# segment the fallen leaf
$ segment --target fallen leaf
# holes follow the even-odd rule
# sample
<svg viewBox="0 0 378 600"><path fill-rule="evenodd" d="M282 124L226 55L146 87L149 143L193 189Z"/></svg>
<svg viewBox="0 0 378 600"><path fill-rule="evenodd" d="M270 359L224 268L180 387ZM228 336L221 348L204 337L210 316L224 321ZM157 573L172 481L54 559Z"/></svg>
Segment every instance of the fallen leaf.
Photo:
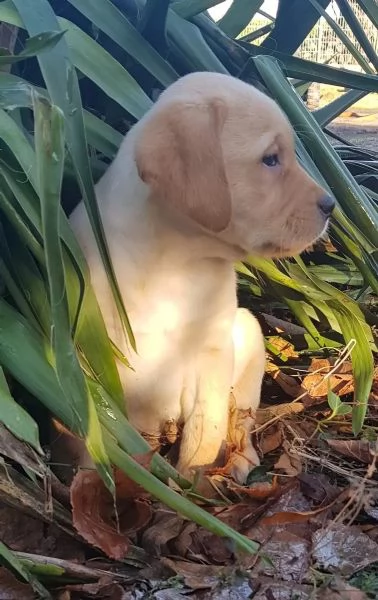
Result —
<svg viewBox="0 0 378 600"><path fill-rule="evenodd" d="M253 600L313 600L314 598L313 594L314 590L314 586L297 584L290 582L289 584L281 581L277 582L267 577L266 578L259 578L259 582L262 579L267 581L261 583L258 592L253 596Z"/></svg>
<svg viewBox="0 0 378 600"><path fill-rule="evenodd" d="M313 510L302 512L291 512L293 511L278 512L272 515L263 518L259 520L259 525L274 526L285 524L297 523L306 522L312 518L320 514L330 510L335 504L339 500L336 497L330 504L323 506Z"/></svg>
<svg viewBox="0 0 378 600"><path fill-rule="evenodd" d="M356 526L350 526L339 524L336 526L318 530L313 535L313 547L312 554L314 559L320 567L328 571L340 573L344 575L350 576L357 571L377 561L378 557L378 544L365 534Z"/></svg>
<svg viewBox="0 0 378 600"><path fill-rule="evenodd" d="M283 441L282 424L278 423L273 425L267 429L263 431L259 439L259 449L264 456L280 447Z"/></svg>
<svg viewBox="0 0 378 600"><path fill-rule="evenodd" d="M296 477L302 470L302 463L300 457L296 455L292 452L290 452L291 449L289 443L285 441L282 446L283 452L278 460L274 465L274 469L282 471L287 475L292 477Z"/></svg>
<svg viewBox="0 0 378 600"><path fill-rule="evenodd" d="M369 465L372 461L374 456L378 454L378 444L375 442L369 442L365 440L355 440L351 439L347 440L331 439L326 439L327 444L333 449L343 455Z"/></svg>
<svg viewBox="0 0 378 600"><path fill-rule="evenodd" d="M269 557L271 564L261 561L254 569L254 574L262 573L274 577L275 580L280 579L284 581L290 581L301 582L308 570L310 563L310 543L305 539L285 530L273 530L268 540L261 545L261 552L264 556Z"/></svg>
<svg viewBox="0 0 378 600"><path fill-rule="evenodd" d="M180 534L184 527L184 519L169 509L164 507L162 508L158 508L154 513L152 522L149 526L143 533L141 537L141 543L144 549L154 556L160 557L162 555L171 553L170 552L168 544Z"/></svg>
<svg viewBox="0 0 378 600"><path fill-rule="evenodd" d="M20 582L9 570L4 567L0 567L0 596L1 600L35 600L35 593L30 585Z"/></svg>
<svg viewBox="0 0 378 600"><path fill-rule="evenodd" d="M114 582L111 576L107 575L100 578L98 582L92 583L66 585L64 589L71 593L69 597L73 600L77 598L81 600L88 598L95 598L99 600L124 600L124 589L119 584Z"/></svg>
<svg viewBox="0 0 378 600"><path fill-rule="evenodd" d="M251 498L258 500L263 500L271 497L276 495L279 488L278 483L278 479L275 475L271 481L264 481L254 482L248 486L242 486L230 484L228 488L242 495L246 495Z"/></svg>
<svg viewBox="0 0 378 600"><path fill-rule="evenodd" d="M143 488L126 476L122 471L115 469L114 474L116 493L116 499L117 515L114 506L114 500L102 481L96 471L79 471L74 478L70 488L73 520L74 525L79 534L90 544L99 548L109 557L120 560L124 557L128 550L128 535L144 527L151 519L152 509L147 499L148 495ZM142 456L133 458L148 469L152 456L152 452Z"/></svg>
<svg viewBox="0 0 378 600"><path fill-rule="evenodd" d="M299 396L303 391L301 385L297 379L285 373L276 365L272 363L268 363L266 371L288 396L295 398Z"/></svg>
<svg viewBox="0 0 378 600"><path fill-rule="evenodd" d="M316 504L326 504L331 502L340 494L340 490L336 485L332 484L327 476L321 473L312 474L310 473L301 473L298 478L300 482L300 489L305 496L316 502Z"/></svg>
<svg viewBox="0 0 378 600"><path fill-rule="evenodd" d="M319 590L322 600L368 600L368 596L364 592L357 588L348 584L345 580L337 576L336 575L325 590Z"/></svg>
<svg viewBox="0 0 378 600"><path fill-rule="evenodd" d="M313 359L309 369L310 373L306 375L302 382L302 387L307 391L308 397L303 399L303 402L306 406L312 403L312 399L326 399L330 389L339 396L342 396L354 392L354 380L351 362L345 361L335 368L331 361L327 359ZM335 369L332 375L328 375L330 371Z"/></svg>
<svg viewBox="0 0 378 600"><path fill-rule="evenodd" d="M250 599L253 591L252 582L247 579L243 579L240 577L232 576L227 580L232 579L232 581L228 585L223 582L217 585L214 590L207 592L203 595L201 600L245 600Z"/></svg>
<svg viewBox="0 0 378 600"><path fill-rule="evenodd" d="M192 562L180 561L174 560L167 558L162 559L163 564L167 567L174 573L182 577L186 586L193 590L197 590L209 588L212 589L216 586L221 577L224 577L225 571L224 567L211 565L200 564Z"/></svg>

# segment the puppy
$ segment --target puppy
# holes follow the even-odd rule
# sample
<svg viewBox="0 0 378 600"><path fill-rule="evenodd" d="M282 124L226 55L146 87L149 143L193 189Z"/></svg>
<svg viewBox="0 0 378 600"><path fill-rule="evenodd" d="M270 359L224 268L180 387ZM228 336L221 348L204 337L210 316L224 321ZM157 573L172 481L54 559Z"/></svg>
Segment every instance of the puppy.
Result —
<svg viewBox="0 0 378 600"><path fill-rule="evenodd" d="M268 257L282 257L299 253L324 233L335 202L302 168L296 160L292 128L274 101L244 82L225 75L203 72L186 75L163 92L154 106L126 136L113 163L96 186L96 193L113 264L125 306L136 338L137 354L130 348L123 331L83 203L78 205L71 217L71 224L88 262L92 282L110 338L127 357L133 369L118 365L124 390L128 417L134 426L156 445L172 424L182 428L177 469L189 478L197 467L213 467L223 460L229 422L230 397L242 419L236 419L237 437L242 450L234 460L231 474L241 483L259 460L250 440L254 414L259 404L265 361L264 341L258 323L247 310L237 308L234 263L252 254ZM85 462L84 449L80 461Z"/></svg>

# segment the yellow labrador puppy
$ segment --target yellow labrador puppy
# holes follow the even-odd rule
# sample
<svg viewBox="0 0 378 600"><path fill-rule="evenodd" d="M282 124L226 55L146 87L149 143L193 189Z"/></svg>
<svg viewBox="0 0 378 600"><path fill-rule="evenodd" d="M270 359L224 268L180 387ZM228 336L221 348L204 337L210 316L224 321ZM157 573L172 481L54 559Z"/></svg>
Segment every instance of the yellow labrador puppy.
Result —
<svg viewBox="0 0 378 600"><path fill-rule="evenodd" d="M241 483L258 460L250 438L254 412L259 404L265 359L263 338L258 323L248 311L237 308L234 262L252 254L270 257L288 256L301 252L325 231L335 202L305 172L296 160L292 128L275 102L247 84L226 75L204 72L187 75L168 88L144 118L127 134L113 163L96 186L96 192L111 256L124 302L136 338L138 353L131 351L124 335L83 203L72 214L71 223L89 264L92 281L110 337L129 359L133 370L119 364L129 419L134 426L151 440L158 440L172 423L183 426L177 467L183 475L190 476L196 467L211 467L221 461L228 429L230 393L243 417L239 423L243 451L234 462L232 475Z"/></svg>

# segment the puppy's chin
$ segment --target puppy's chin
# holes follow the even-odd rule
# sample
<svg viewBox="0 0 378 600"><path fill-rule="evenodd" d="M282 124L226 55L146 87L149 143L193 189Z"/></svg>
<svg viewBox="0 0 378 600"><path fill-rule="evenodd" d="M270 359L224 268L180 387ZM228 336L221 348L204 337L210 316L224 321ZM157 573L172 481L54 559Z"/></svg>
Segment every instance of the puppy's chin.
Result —
<svg viewBox="0 0 378 600"><path fill-rule="evenodd" d="M320 230L317 236L316 234L307 241L297 239L291 240L286 244L281 239L281 244L279 245L274 241L265 242L259 246L254 248L250 254L267 258L286 258L298 255L310 248L316 242L326 238L329 223L328 219L321 231Z"/></svg>

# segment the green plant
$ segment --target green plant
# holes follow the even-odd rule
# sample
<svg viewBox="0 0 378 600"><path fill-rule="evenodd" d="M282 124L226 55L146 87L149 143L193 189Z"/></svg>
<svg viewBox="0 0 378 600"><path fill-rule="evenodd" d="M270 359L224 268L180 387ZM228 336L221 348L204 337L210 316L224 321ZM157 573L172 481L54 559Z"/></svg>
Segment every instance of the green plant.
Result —
<svg viewBox="0 0 378 600"><path fill-rule="evenodd" d="M255 551L257 546L166 486L168 477L190 493L190 485L159 455L153 457L150 474L131 457L148 451L148 444L129 426L124 411L123 395L114 358L117 352L106 335L104 323L89 280L88 269L59 200L63 188L63 207L70 193L83 196L127 335L134 341L107 250L94 192L94 180L103 172L117 150L124 131L150 108L154 91L164 88L182 74L195 69L228 72L264 89L283 107L297 132L297 153L304 167L337 198L338 205L330 233L339 253L324 253L320 261L314 254L275 262L254 257L238 267L244 278L242 283L256 303L273 299L290 310L305 330L309 351L355 342L351 355L355 378L354 431L361 431L372 379L374 342L369 322L377 318L364 307L363 296L377 290L377 195L369 185L370 177L376 178L377 156L370 154L370 161L345 145L335 149L321 130L360 94L378 90L378 82L371 56L362 57L367 73L338 70L328 65L319 65L294 57L278 21L261 47L226 36L238 36L262 2L235 2L218 27L203 11L217 2L199 1L136 0L138 19L132 11L133 2L125 2L123 14L110 0L66 0L128 55L118 60L78 26L53 12L54 0L5 0L0 3L0 19L32 37L23 54L1 56L2 65L20 64L30 53L37 56L41 74L34 69L26 79L22 72L0 72L0 119L1 143L0 178L1 276L6 290L0 300L0 365L79 436L83 437L105 483L113 490L109 462L116 464L160 500L219 535L231 537L245 551ZM2 376L0 419L10 430L39 449L35 425L25 411L14 401ZM291 83L292 79L349 87L343 98L310 115ZM90 81L109 110L91 111L92 104L83 102L80 91ZM377 26L378 20L373 3L361 0L361 4ZM350 157L361 166L359 181L350 170ZM322 6L311 0L311 19ZM281 30L275 50L268 42Z"/></svg>

